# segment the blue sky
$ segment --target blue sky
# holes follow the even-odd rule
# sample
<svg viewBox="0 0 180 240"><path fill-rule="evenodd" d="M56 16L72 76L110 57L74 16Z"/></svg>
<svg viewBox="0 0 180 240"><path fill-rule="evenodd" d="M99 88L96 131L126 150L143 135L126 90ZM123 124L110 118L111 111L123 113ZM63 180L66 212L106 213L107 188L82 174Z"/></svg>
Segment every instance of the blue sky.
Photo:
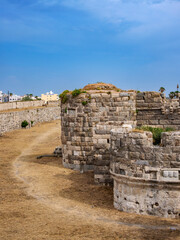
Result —
<svg viewBox="0 0 180 240"><path fill-rule="evenodd" d="M32 93L36 95L52 90L57 93L59 93L66 89L80 88L89 83L100 81L111 83L122 89L153 90L158 91L160 86L164 86L168 92L176 90L176 84L180 82L180 0L0 0L0 90L13 92L19 94Z"/></svg>

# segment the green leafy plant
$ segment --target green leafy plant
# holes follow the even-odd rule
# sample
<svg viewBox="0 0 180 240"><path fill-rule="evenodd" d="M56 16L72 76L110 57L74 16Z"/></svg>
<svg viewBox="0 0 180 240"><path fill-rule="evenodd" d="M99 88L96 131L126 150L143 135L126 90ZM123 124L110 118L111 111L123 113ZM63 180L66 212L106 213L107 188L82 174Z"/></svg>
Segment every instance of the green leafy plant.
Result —
<svg viewBox="0 0 180 240"><path fill-rule="evenodd" d="M137 128L140 130L153 132L152 133L153 135L153 144L155 145L159 145L161 142L161 133L163 132L174 131L174 129L172 128L166 127L168 128L156 128L148 126L142 126Z"/></svg>
<svg viewBox="0 0 180 240"><path fill-rule="evenodd" d="M26 128L29 124L25 119L21 124L22 129L23 128Z"/></svg>
<svg viewBox="0 0 180 240"><path fill-rule="evenodd" d="M165 89L164 87L160 87L159 91L162 93L166 90Z"/></svg>
<svg viewBox="0 0 180 240"><path fill-rule="evenodd" d="M72 91L72 96L75 97L82 93L81 89L76 89Z"/></svg>
<svg viewBox="0 0 180 240"><path fill-rule="evenodd" d="M65 109L65 113L67 113L67 106Z"/></svg>
<svg viewBox="0 0 180 240"><path fill-rule="evenodd" d="M33 125L34 121L31 121L31 127Z"/></svg>
<svg viewBox="0 0 180 240"><path fill-rule="evenodd" d="M22 98L22 101L33 101L33 100L30 96L26 96Z"/></svg>
<svg viewBox="0 0 180 240"><path fill-rule="evenodd" d="M69 90L66 90L62 92L59 96L59 98L60 98L62 103L64 103L68 100L68 96L67 95L69 92Z"/></svg>
<svg viewBox="0 0 180 240"><path fill-rule="evenodd" d="M170 92L169 95L169 96L172 100L175 96L175 92Z"/></svg>
<svg viewBox="0 0 180 240"><path fill-rule="evenodd" d="M175 95L178 99L178 96L180 92L178 90L174 92Z"/></svg>
<svg viewBox="0 0 180 240"><path fill-rule="evenodd" d="M82 101L82 105L84 106L88 104L88 102L86 101Z"/></svg>

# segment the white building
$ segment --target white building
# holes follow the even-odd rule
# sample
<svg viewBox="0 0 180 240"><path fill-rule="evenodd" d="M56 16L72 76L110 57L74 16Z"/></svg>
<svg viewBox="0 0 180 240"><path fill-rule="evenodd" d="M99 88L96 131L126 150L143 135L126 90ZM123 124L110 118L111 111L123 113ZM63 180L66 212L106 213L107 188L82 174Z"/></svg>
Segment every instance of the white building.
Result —
<svg viewBox="0 0 180 240"><path fill-rule="evenodd" d="M8 95L3 93L4 92L0 91L0 100L1 104L3 102L8 102Z"/></svg>
<svg viewBox="0 0 180 240"><path fill-rule="evenodd" d="M20 101L22 100L22 97L18 95L13 94L12 96L9 96L9 102Z"/></svg>

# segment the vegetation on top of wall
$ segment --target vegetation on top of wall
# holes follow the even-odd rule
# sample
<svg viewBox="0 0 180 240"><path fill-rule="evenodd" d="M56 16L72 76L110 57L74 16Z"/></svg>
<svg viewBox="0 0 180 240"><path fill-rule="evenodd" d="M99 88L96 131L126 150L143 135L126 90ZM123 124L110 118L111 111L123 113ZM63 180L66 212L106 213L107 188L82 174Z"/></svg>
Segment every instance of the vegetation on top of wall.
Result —
<svg viewBox="0 0 180 240"><path fill-rule="evenodd" d="M153 144L155 145L159 145L161 142L161 133L163 132L174 131L174 129L172 128L167 127L165 128L158 128L147 126L140 126L142 127L137 127L137 129L145 131L149 131L152 132L153 136Z"/></svg>
<svg viewBox="0 0 180 240"><path fill-rule="evenodd" d="M59 96L59 98L60 98L62 103L64 103L68 100L68 96L67 95L69 92L69 90L66 90L62 92Z"/></svg>
<svg viewBox="0 0 180 240"><path fill-rule="evenodd" d="M88 102L86 101L82 101L82 105L84 106L88 104Z"/></svg>
<svg viewBox="0 0 180 240"><path fill-rule="evenodd" d="M162 93L166 90L165 89L164 87L160 87L159 91Z"/></svg>
<svg viewBox="0 0 180 240"><path fill-rule="evenodd" d="M22 129L23 128L26 128L29 124L25 119L21 124Z"/></svg>
<svg viewBox="0 0 180 240"><path fill-rule="evenodd" d="M72 94L73 97L75 97L82 93L86 93L86 91L82 91L82 89L76 89L74 90L73 90L71 94Z"/></svg>

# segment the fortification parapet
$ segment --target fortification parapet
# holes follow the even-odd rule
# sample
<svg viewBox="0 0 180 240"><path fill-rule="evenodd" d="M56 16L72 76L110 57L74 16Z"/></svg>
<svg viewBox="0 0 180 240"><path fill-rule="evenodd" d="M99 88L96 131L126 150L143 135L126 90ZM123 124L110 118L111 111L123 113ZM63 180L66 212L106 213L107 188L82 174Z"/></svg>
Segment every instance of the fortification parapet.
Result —
<svg viewBox="0 0 180 240"><path fill-rule="evenodd" d="M180 98L173 99L169 99L165 98L164 94L156 92L139 92L141 93L137 93L136 99L137 117L137 124L138 126L145 125L149 125L157 127L171 127L177 130L180 130Z"/></svg>
<svg viewBox="0 0 180 240"><path fill-rule="evenodd" d="M134 130L122 129L111 131L111 169L110 171L114 180L114 205L117 209L128 212L132 212L144 214L156 215L164 217L179 217L180 213L180 131L174 132L162 133L162 139L161 146L153 146L152 134L149 132L139 132Z"/></svg>

